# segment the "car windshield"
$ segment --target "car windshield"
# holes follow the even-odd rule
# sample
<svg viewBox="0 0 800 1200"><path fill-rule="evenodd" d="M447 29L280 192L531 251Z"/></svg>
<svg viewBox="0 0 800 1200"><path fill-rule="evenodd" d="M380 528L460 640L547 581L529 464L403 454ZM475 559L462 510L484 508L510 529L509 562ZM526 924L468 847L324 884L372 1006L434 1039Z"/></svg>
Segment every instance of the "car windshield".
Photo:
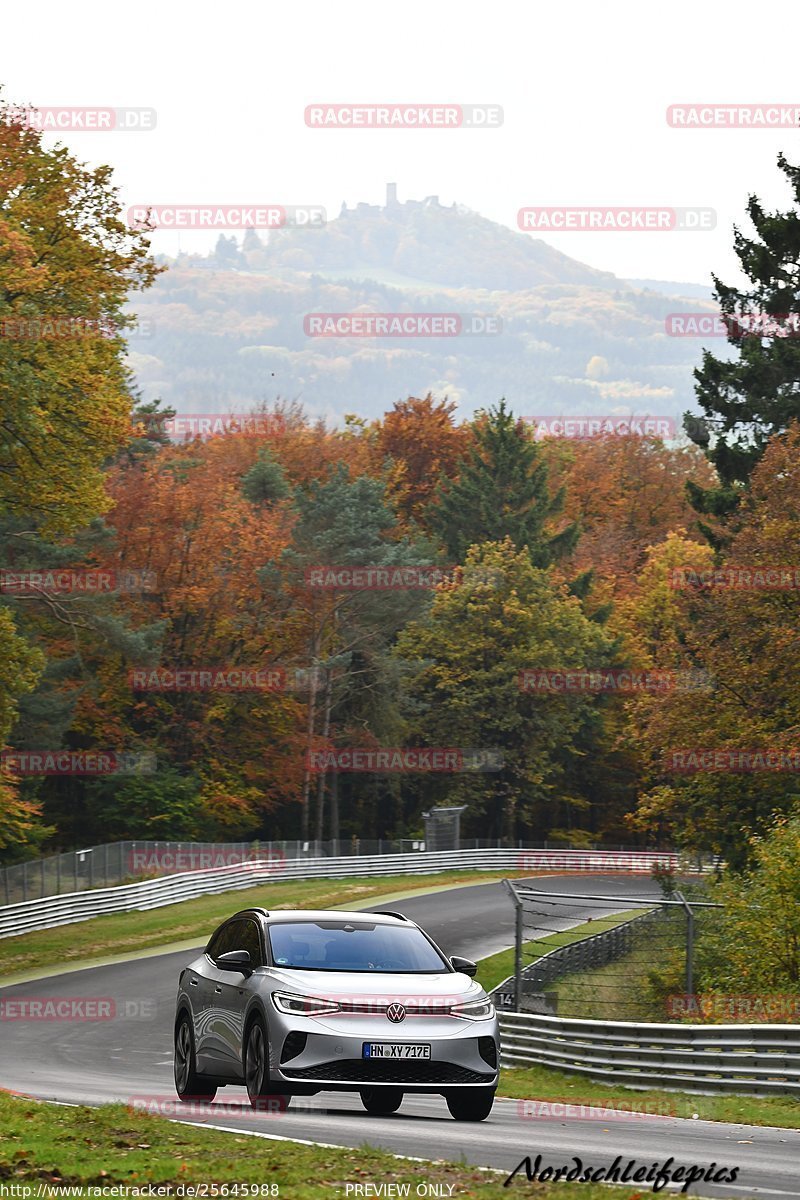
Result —
<svg viewBox="0 0 800 1200"><path fill-rule="evenodd" d="M273 962L277 966L309 970L403 973L440 973L450 968L435 948L417 928L363 922L327 921L278 923L269 928Z"/></svg>

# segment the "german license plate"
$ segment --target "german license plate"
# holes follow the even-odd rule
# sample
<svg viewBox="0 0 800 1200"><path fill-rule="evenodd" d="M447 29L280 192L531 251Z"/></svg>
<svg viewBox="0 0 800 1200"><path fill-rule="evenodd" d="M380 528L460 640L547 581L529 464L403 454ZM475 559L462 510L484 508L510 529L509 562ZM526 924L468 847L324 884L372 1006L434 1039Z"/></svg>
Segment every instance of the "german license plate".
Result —
<svg viewBox="0 0 800 1200"><path fill-rule="evenodd" d="M363 1058L386 1059L431 1059L431 1045L420 1043L374 1043L364 1042L363 1047Z"/></svg>

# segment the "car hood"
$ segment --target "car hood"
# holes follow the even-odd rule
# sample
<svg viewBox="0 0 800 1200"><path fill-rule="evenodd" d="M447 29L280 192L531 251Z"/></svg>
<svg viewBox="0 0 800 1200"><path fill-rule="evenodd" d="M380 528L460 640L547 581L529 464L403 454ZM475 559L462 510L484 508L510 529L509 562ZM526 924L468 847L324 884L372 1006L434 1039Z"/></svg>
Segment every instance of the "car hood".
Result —
<svg viewBox="0 0 800 1200"><path fill-rule="evenodd" d="M360 998L423 1004L428 997L443 1003L478 999L485 994L483 988L471 978L459 972L435 974L412 974L381 972L346 972L301 970L273 967L266 973L273 986L291 991L343 1001L356 1000Z"/></svg>

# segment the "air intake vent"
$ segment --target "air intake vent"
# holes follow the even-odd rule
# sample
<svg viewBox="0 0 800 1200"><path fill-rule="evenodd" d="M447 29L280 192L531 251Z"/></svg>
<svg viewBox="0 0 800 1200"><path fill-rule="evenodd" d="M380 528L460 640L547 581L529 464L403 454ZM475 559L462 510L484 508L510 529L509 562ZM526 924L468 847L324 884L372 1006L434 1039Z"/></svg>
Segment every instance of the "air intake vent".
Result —
<svg viewBox="0 0 800 1200"><path fill-rule="evenodd" d="M497 1053L497 1047L494 1038L487 1036L478 1038L479 1052L484 1061L493 1068L497 1067L498 1058Z"/></svg>
<svg viewBox="0 0 800 1200"><path fill-rule="evenodd" d="M305 1049L307 1041L307 1035L305 1032L293 1031L287 1037L284 1042L281 1054L281 1063L287 1062L301 1054Z"/></svg>

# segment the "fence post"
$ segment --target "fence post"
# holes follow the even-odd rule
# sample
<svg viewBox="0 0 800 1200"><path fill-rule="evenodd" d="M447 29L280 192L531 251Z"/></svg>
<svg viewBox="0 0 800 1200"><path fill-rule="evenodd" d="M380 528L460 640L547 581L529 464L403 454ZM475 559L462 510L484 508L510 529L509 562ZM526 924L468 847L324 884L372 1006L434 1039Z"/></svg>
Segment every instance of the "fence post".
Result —
<svg viewBox="0 0 800 1200"><path fill-rule="evenodd" d="M680 891L676 891L675 896L682 904L685 910L687 919L686 932L685 971L685 987L686 993L689 997L694 994L693 975L694 942L694 914L691 906Z"/></svg>
<svg viewBox="0 0 800 1200"><path fill-rule="evenodd" d="M515 966L514 1011L519 1013L521 1009L522 975L522 952L523 918L522 902L510 880L504 879L504 884L510 894L515 907Z"/></svg>

